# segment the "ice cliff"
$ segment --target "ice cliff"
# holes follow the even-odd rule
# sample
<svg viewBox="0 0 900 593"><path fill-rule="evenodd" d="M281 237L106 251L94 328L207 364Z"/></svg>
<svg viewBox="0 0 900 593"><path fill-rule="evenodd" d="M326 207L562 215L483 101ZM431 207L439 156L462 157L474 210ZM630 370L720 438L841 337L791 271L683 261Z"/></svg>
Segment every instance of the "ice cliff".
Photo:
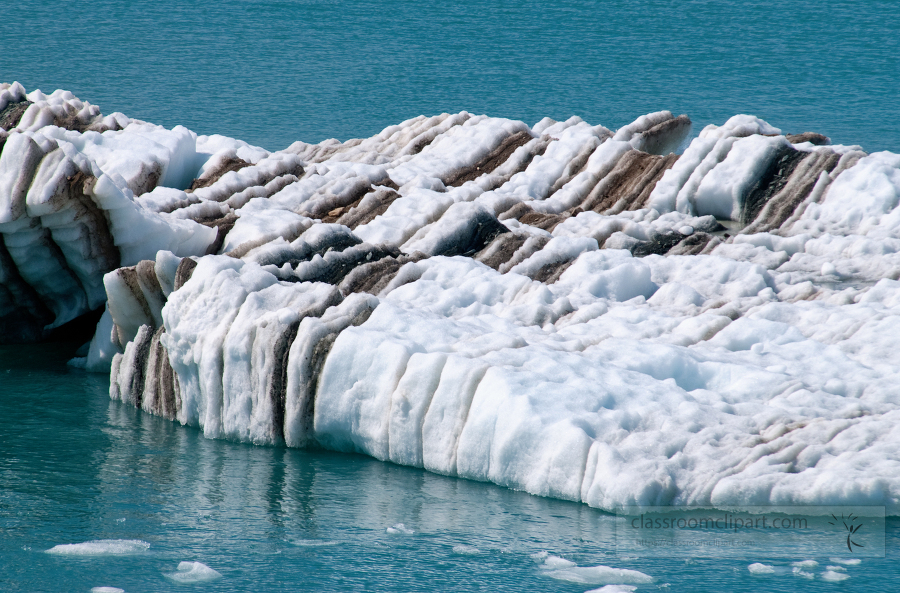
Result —
<svg viewBox="0 0 900 593"><path fill-rule="evenodd" d="M414 118L366 139L301 143L273 153L229 138L163 128L115 114L105 117L67 92L31 93L17 84L0 86L0 331L5 341L39 339L60 325L107 304L91 345L75 365L111 371L110 395L157 415L200 427L208 437L359 452L384 460L611 509L634 504L877 504L900 513L900 157L831 144L820 134L786 135L762 120L744 114L705 129L684 148L691 121L664 111L648 114L615 132L578 119L526 123L465 113Z"/></svg>

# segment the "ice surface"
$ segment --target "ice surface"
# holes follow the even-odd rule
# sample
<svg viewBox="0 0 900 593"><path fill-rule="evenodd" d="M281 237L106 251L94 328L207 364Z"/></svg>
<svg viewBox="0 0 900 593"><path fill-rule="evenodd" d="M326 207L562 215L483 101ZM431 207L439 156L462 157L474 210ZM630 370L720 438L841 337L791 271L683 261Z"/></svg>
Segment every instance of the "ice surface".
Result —
<svg viewBox="0 0 900 593"><path fill-rule="evenodd" d="M57 555L86 556L125 555L139 554L147 551L150 547L149 543L139 540L95 540L92 541L74 544L61 544L45 551L46 553Z"/></svg>
<svg viewBox="0 0 900 593"><path fill-rule="evenodd" d="M631 585L649 584L655 581L653 577L635 570L614 568L602 565L585 567L571 566L559 568L548 567L543 574L548 577L577 584L598 585L612 585L616 584Z"/></svg>
<svg viewBox="0 0 900 593"><path fill-rule="evenodd" d="M194 584L207 582L222 578L222 574L206 565L199 562L183 561L178 564L175 572L163 574L165 577L179 584Z"/></svg>
<svg viewBox="0 0 900 593"><path fill-rule="evenodd" d="M410 119L367 139L303 144L272 153L234 140L118 118L108 129L97 111L62 91L49 96L34 93L27 120L8 132L0 158L0 322L4 331L36 335L108 302L83 366L111 370L111 396L202 430L207 437L347 451L613 510L629 505L874 504L900 510L900 407L895 390L900 366L900 155L791 142L778 128L746 114L704 129L680 155L664 154L683 139L689 120L666 112L648 114L615 132L574 118L535 124L463 113ZM15 85L4 88L0 101L19 101L27 93Z"/></svg>
<svg viewBox="0 0 900 593"><path fill-rule="evenodd" d="M630 593L638 589L637 587L632 585L623 585L606 585L605 586L587 591L584 593Z"/></svg>
<svg viewBox="0 0 900 593"><path fill-rule="evenodd" d="M842 572L836 572L831 570L827 570L821 574L821 579L826 581L833 582L840 582L849 579L851 576Z"/></svg>
<svg viewBox="0 0 900 593"><path fill-rule="evenodd" d="M415 531L407 527L402 523L398 523L393 526L386 529L386 533L394 535L412 535Z"/></svg>
<svg viewBox="0 0 900 593"><path fill-rule="evenodd" d="M102 586L98 587L94 587L90 589L91 593L125 593L125 590L119 588L113 587Z"/></svg>
<svg viewBox="0 0 900 593"><path fill-rule="evenodd" d="M748 566L749 572L753 574L773 574L775 571L774 567L760 563L753 563Z"/></svg>

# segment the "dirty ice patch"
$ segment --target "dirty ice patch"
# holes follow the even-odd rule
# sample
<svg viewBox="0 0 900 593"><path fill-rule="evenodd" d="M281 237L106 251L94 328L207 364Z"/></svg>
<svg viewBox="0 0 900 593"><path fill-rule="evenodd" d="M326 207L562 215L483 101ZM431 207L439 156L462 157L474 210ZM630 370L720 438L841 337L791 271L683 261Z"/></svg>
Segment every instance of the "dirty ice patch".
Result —
<svg viewBox="0 0 900 593"><path fill-rule="evenodd" d="M49 554L76 556L86 556L131 555L146 552L150 547L149 543L139 540L96 540L82 543L57 545L45 552Z"/></svg>
<svg viewBox="0 0 900 593"><path fill-rule="evenodd" d="M183 584L190 584L206 582L222 578L221 573L204 564L199 562L183 561L176 567L176 572L163 574L165 577L175 582Z"/></svg>

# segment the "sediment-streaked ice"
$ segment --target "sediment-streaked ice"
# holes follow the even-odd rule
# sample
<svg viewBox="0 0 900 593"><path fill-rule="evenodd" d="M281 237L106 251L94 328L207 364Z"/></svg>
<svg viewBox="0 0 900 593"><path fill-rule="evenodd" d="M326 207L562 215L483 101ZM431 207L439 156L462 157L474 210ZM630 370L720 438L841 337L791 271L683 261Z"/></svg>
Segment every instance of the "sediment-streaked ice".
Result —
<svg viewBox="0 0 900 593"><path fill-rule="evenodd" d="M36 336L108 301L82 367L111 369L111 396L165 417L200 427L207 437L364 453L376 458L614 510L633 505L873 504L900 510L900 402L896 394L900 357L900 155L833 145L817 133L792 136L751 115L739 115L702 131L680 155L668 152L684 140L689 119L660 110L615 131L576 118L534 124L464 113L414 118L367 139L304 144L271 153L233 140L114 117L108 120L67 93L27 96L20 84L0 88L0 102L19 105L23 123L8 130L0 160L0 330Z"/></svg>

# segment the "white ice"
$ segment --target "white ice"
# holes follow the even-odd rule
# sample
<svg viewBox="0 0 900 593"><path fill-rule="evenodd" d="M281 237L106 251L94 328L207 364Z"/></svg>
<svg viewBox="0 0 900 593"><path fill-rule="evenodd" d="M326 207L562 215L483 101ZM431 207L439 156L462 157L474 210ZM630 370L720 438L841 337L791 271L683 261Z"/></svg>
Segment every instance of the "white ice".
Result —
<svg viewBox="0 0 900 593"><path fill-rule="evenodd" d="M752 563L748 567L749 572L753 574L772 574L776 571L773 566L760 563Z"/></svg>
<svg viewBox="0 0 900 593"><path fill-rule="evenodd" d="M57 555L86 556L125 555L139 554L147 551L150 547L149 543L139 540L95 540L92 541L74 544L61 544L45 551L46 553Z"/></svg>
<svg viewBox="0 0 900 593"><path fill-rule="evenodd" d="M199 562L183 561L178 564L175 572L165 573L165 577L179 584L195 584L207 582L222 578L222 574L206 565Z"/></svg>
<svg viewBox="0 0 900 593"><path fill-rule="evenodd" d="M605 586L587 591L584 593L631 593L637 589L637 587L633 585L623 585L621 584L617 585L606 585Z"/></svg>
<svg viewBox="0 0 900 593"><path fill-rule="evenodd" d="M653 583L655 579L647 574L635 570L615 568L603 565L582 567L574 566L568 566L561 568L548 567L542 574L553 579L579 584L596 585L641 585Z"/></svg>

